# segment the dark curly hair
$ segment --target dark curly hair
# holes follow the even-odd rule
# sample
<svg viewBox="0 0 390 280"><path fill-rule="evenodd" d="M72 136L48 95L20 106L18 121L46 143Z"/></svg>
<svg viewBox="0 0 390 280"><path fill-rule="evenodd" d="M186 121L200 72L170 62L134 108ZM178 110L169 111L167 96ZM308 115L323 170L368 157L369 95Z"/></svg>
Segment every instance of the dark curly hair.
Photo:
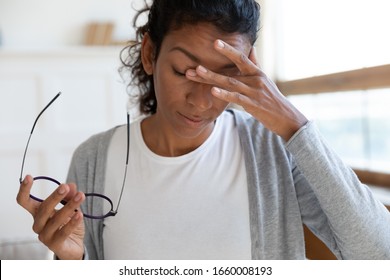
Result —
<svg viewBox="0 0 390 280"><path fill-rule="evenodd" d="M236 33L245 34L253 46L256 41L260 23L260 5L254 0L154 0L150 6L145 0L145 8L137 12L133 24L136 29L136 42L131 42L122 50L120 56L122 64L120 71L122 74L126 72L130 73L130 82L128 85L129 94L134 103L139 103L139 109L142 114L154 114L156 111L157 103L153 81L153 75L148 75L144 70L141 59L141 43L145 33L149 34L155 48L154 59L157 60L163 40L170 30L179 29L186 24L194 24L202 22L210 23L223 32L228 33ZM146 24L141 26L137 26L140 15L148 12L148 19Z"/></svg>

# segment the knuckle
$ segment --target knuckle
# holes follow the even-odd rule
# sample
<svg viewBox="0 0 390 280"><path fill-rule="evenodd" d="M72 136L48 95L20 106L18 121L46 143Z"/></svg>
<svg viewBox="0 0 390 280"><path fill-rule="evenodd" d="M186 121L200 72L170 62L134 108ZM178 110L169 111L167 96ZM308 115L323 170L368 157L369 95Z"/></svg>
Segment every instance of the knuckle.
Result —
<svg viewBox="0 0 390 280"><path fill-rule="evenodd" d="M248 58L245 54L241 53L240 56L240 61L243 63L247 63L249 59Z"/></svg>
<svg viewBox="0 0 390 280"><path fill-rule="evenodd" d="M46 235L44 234L38 234L38 240L43 243L46 244L48 241L48 239Z"/></svg>
<svg viewBox="0 0 390 280"><path fill-rule="evenodd" d="M238 84L238 80L234 78L230 77L228 77L228 81L230 85L237 85Z"/></svg>
<svg viewBox="0 0 390 280"><path fill-rule="evenodd" d="M245 100L244 96L238 93L235 93L235 96L237 99L237 101L238 99L240 104L246 103L244 102Z"/></svg>
<svg viewBox="0 0 390 280"><path fill-rule="evenodd" d="M264 88L265 84L265 83L262 77L256 77L255 82L256 87L260 88Z"/></svg>
<svg viewBox="0 0 390 280"><path fill-rule="evenodd" d="M235 101L234 102L241 104L242 99L241 96L238 92L231 92L230 95L231 99Z"/></svg>
<svg viewBox="0 0 390 280"><path fill-rule="evenodd" d="M234 96L233 95L230 91L224 90L223 93L225 97L226 100L230 100L228 101L234 100Z"/></svg>
<svg viewBox="0 0 390 280"><path fill-rule="evenodd" d="M44 242L44 239L42 234L38 234L38 240L42 242Z"/></svg>
<svg viewBox="0 0 390 280"><path fill-rule="evenodd" d="M209 77L207 77L211 80L221 80L221 76L219 74L209 71L209 75L208 73Z"/></svg>
<svg viewBox="0 0 390 280"><path fill-rule="evenodd" d="M23 199L21 194L19 192L16 197L16 202L20 205L22 206L23 204Z"/></svg>
<svg viewBox="0 0 390 280"><path fill-rule="evenodd" d="M38 234L39 237L40 230L40 226L37 226L39 225L35 222L34 221L32 228L33 232L37 234Z"/></svg>
<svg viewBox="0 0 390 280"><path fill-rule="evenodd" d="M47 201L43 201L37 209L37 211L36 209L37 215L44 215L48 210L49 212L49 208L47 204Z"/></svg>

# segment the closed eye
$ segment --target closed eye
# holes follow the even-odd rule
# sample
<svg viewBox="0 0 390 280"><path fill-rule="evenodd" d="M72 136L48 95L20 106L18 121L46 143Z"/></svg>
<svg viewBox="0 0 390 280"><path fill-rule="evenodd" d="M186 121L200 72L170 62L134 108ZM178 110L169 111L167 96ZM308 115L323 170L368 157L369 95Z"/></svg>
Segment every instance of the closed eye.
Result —
<svg viewBox="0 0 390 280"><path fill-rule="evenodd" d="M185 76L185 73L183 73L179 71L174 68L172 68L174 74L181 77Z"/></svg>

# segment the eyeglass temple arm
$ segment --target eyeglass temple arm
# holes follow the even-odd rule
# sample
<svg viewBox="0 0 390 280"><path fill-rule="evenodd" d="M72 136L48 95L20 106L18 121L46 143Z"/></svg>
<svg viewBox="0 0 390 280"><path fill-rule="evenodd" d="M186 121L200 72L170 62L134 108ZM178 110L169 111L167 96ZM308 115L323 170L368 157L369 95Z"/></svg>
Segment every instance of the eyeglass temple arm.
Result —
<svg viewBox="0 0 390 280"><path fill-rule="evenodd" d="M130 116L128 112L127 113L127 149L126 162L126 166L128 165L129 157L129 152L130 146L129 148L130 142Z"/></svg>
<svg viewBox="0 0 390 280"><path fill-rule="evenodd" d="M122 184L121 192L119 198L116 209L115 208L114 215L118 212L118 211L122 196L124 190L124 186L126 181L128 164L129 159L130 141L130 116L128 112L127 113L127 148L126 163L125 167L124 176Z"/></svg>
<svg viewBox="0 0 390 280"><path fill-rule="evenodd" d="M37 122L40 117L51 104L61 95L61 92L57 93L55 97L50 101L38 115L37 118L36 118L31 131L30 134L34 133L33 132Z"/></svg>
<svg viewBox="0 0 390 280"><path fill-rule="evenodd" d="M49 106L61 95L61 92L58 92L54 97L44 108L38 115L35 120L30 133L25 149L22 162L22 166L19 181L21 185L22 182L22 178L23 174L24 166L26 155L31 138L33 132L38 120L40 117Z"/></svg>

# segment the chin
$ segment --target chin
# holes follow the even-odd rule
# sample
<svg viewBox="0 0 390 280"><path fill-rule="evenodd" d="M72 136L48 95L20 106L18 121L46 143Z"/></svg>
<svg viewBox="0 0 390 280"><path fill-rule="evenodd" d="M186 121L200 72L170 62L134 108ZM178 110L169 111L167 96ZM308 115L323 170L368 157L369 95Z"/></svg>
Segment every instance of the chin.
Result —
<svg viewBox="0 0 390 280"><path fill-rule="evenodd" d="M209 121L207 122L204 121L202 125L198 125L195 127L191 126L179 125L181 126L176 126L175 131L177 136L181 138L188 139L195 139L199 137L206 137L206 138L211 134L213 126L212 123L214 123Z"/></svg>

